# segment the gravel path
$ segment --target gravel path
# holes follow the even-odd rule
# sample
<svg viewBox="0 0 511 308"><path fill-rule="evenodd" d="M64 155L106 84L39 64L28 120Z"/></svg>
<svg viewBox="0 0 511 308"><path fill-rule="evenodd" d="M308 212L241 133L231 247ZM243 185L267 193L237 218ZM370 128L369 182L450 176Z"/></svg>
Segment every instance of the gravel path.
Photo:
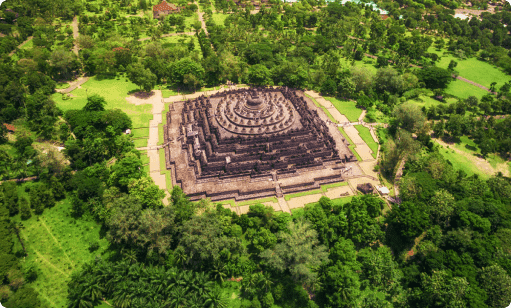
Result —
<svg viewBox="0 0 511 308"><path fill-rule="evenodd" d="M165 34L161 35L161 38L168 37L183 35L185 35L192 36L196 34L193 32L182 32L180 33L175 33ZM137 40L139 41L143 41L150 40L153 38L149 37L144 37L146 38L141 38Z"/></svg>
<svg viewBox="0 0 511 308"><path fill-rule="evenodd" d="M89 77L84 77L82 76L71 82L69 87L65 89L56 89L55 91L57 92L66 94L69 93L77 88L78 88L83 84L88 81Z"/></svg>
<svg viewBox="0 0 511 308"><path fill-rule="evenodd" d="M79 36L78 22L78 18L76 15L73 19L72 24L73 33L74 43L73 51L78 57L78 53L79 49L77 40Z"/></svg>

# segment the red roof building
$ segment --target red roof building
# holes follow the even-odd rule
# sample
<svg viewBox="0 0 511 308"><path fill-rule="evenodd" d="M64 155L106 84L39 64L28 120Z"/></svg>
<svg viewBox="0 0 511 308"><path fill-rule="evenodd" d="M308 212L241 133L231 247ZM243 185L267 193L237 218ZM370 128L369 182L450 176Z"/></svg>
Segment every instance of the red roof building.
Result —
<svg viewBox="0 0 511 308"><path fill-rule="evenodd" d="M15 132L16 131L16 127L14 125L5 123L3 124L7 129L7 130L11 132Z"/></svg>
<svg viewBox="0 0 511 308"><path fill-rule="evenodd" d="M153 17L155 18L159 18L166 15L174 13L179 12L179 8L176 5L167 3L166 1L162 1L160 4L153 6Z"/></svg>

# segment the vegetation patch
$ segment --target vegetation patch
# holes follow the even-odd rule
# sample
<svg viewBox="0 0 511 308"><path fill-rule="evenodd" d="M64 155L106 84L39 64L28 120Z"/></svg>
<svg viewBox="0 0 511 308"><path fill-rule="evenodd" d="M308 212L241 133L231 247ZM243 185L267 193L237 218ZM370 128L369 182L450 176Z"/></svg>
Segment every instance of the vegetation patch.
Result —
<svg viewBox="0 0 511 308"><path fill-rule="evenodd" d="M369 147L372 151L371 155L375 158L377 157L378 149L379 144L375 141L374 140L370 132L369 128L366 127L361 125L355 125L354 127L356 128L359 133L359 135Z"/></svg>
<svg viewBox="0 0 511 308"><path fill-rule="evenodd" d="M350 122L357 122L359 118L362 113L362 109L356 107L356 102L354 101L339 100L339 99L332 97L323 97L326 99L331 102L334 106L339 112L347 117Z"/></svg>
<svg viewBox="0 0 511 308"><path fill-rule="evenodd" d="M57 203L53 208L47 209L39 216L34 215L29 219L22 222L24 226L21 230L21 236L27 250L24 267L28 268L33 267L38 271L38 278L31 285L40 295L41 300L46 303L44 307L67 307L67 296L69 279L73 271L79 269L86 263L103 254L108 246L108 241L100 236L100 225L89 219L77 220L70 216L71 206L69 198ZM91 250L92 246L97 249Z"/></svg>

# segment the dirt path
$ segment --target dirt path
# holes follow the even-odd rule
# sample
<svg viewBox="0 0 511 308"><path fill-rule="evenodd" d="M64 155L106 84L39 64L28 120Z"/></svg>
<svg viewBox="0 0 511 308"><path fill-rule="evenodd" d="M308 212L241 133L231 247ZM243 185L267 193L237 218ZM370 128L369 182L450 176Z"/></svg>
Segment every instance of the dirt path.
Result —
<svg viewBox="0 0 511 308"><path fill-rule="evenodd" d="M73 33L74 43L73 51L78 57L78 51L79 49L77 40L79 36L78 22L78 18L76 15L73 19L72 24Z"/></svg>
<svg viewBox="0 0 511 308"><path fill-rule="evenodd" d="M193 32L182 32L180 33L175 33L165 34L161 35L161 38L168 37L183 35L185 35L192 36L196 34ZM141 38L137 40L139 41L144 41L151 40L151 37L145 37L147 38Z"/></svg>
<svg viewBox="0 0 511 308"><path fill-rule="evenodd" d="M197 4L198 10L197 9L198 17L199 21L201 22L202 28L204 31L207 36L208 34L208 33L203 16L204 14L204 12L200 12L200 6L201 5Z"/></svg>
<svg viewBox="0 0 511 308"><path fill-rule="evenodd" d="M84 77L82 76L71 82L69 87L65 89L56 89L55 91L57 92L66 94L78 88L87 81L88 81L89 77Z"/></svg>
<svg viewBox="0 0 511 308"><path fill-rule="evenodd" d="M49 234L53 239L63 253L65 255L71 265L72 263L73 267L75 267L75 263L71 260L69 256L65 251L58 240L55 237L46 224L43 218L40 218L41 225L46 229Z"/></svg>
<svg viewBox="0 0 511 308"><path fill-rule="evenodd" d="M33 36L31 36L27 38L24 42L19 45L18 46L15 50L11 51L8 55L10 57L14 55L18 49L22 48L22 46L23 46L27 43L32 39L33 39Z"/></svg>

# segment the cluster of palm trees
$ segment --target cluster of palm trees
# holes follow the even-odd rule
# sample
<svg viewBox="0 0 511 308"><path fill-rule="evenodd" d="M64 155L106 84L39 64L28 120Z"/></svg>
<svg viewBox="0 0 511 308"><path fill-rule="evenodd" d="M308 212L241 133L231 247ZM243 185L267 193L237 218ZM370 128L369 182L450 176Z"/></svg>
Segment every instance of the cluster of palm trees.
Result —
<svg viewBox="0 0 511 308"><path fill-rule="evenodd" d="M151 308L172 308L185 307L189 308L208 307L227 307L219 289L215 287L215 283L210 280L209 275L203 272L196 272L162 266L145 265L140 263L131 264L125 261L115 263L102 261L87 264L82 271L73 276L69 285L68 308L92 308L103 300L118 308L142 307Z"/></svg>

